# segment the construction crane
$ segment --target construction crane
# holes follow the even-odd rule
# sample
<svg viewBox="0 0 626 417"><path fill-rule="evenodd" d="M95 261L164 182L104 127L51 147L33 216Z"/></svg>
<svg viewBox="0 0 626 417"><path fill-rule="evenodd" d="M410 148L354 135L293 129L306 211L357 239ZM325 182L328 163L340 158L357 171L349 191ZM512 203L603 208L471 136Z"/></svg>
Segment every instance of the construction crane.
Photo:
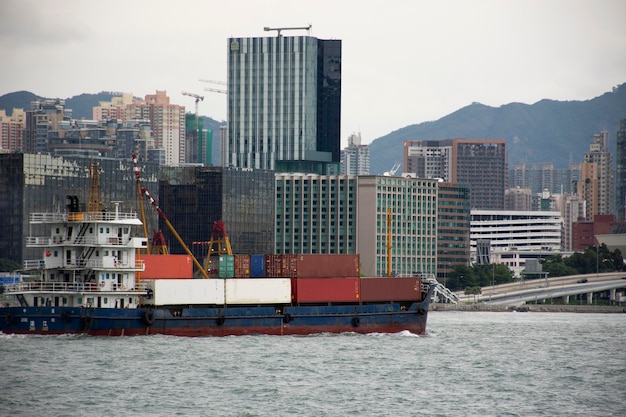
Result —
<svg viewBox="0 0 626 417"><path fill-rule="evenodd" d="M211 80L205 79L199 79L199 81L207 83L221 85L226 87L227 83L220 81ZM226 89L222 89L207 87L203 90L207 91L219 93L223 94L227 94L227 90Z"/></svg>
<svg viewBox="0 0 626 417"><path fill-rule="evenodd" d="M286 30L305 30L310 31L310 30L312 26L310 23L308 26L302 27L280 27L274 28L268 27L264 27L264 31L277 31L277 37L281 37L281 31Z"/></svg>
<svg viewBox="0 0 626 417"><path fill-rule="evenodd" d="M199 126L199 114L198 105L199 101L203 101L205 96L201 96L196 94L183 91L182 94L188 96L195 98L195 123L197 137L196 135L197 144L201 142L201 138Z"/></svg>
<svg viewBox="0 0 626 417"><path fill-rule="evenodd" d="M161 209L145 187L142 187L141 191L150 201L152 205L156 208L158 214L181 245L187 254L191 257L194 264L199 270L202 274L204 278L209 278L207 272L198 261L191 251L189 249Z"/></svg>

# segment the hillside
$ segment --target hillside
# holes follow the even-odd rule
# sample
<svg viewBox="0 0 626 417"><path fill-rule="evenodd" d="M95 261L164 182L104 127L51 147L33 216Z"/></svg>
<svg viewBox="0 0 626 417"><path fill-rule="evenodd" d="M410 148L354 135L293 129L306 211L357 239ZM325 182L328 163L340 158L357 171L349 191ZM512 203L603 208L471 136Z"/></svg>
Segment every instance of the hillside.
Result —
<svg viewBox="0 0 626 417"><path fill-rule="evenodd" d="M615 156L615 139L620 120L626 118L626 83L598 97L584 101L565 101L543 100L531 105L519 103L512 103L496 108L476 103L472 104L436 121L411 125L397 130L375 140L370 144L371 164L371 174L379 174L390 169L395 163L403 161L403 141L408 140L440 140L458 138L506 139L509 168L518 162L539 163L553 163L556 168L567 168L571 162L581 162L588 151L593 135L603 130L609 131L609 147Z"/></svg>
<svg viewBox="0 0 626 417"><path fill-rule="evenodd" d="M477 103L471 104L438 120L406 126L374 140L370 146L371 174L379 174L388 170L397 162L403 162L403 141L408 140L438 140L458 138L506 139L509 168L518 162L537 163L553 163L556 168L567 168L571 162L581 162L595 133L605 130L609 132L609 147L615 155L615 139L620 120L626 118L626 83L598 97L583 101L557 101L545 99L533 104L511 103L496 108ZM110 101L114 93L102 92L97 94L83 94L66 99L66 107L72 109L74 118L92 118L92 107L103 101ZM10 116L13 108L30 108L30 101L40 97L30 92L22 91L0 96L0 109L5 109ZM213 131L215 157L219 151L218 136L221 123L207 116L203 116L204 126Z"/></svg>

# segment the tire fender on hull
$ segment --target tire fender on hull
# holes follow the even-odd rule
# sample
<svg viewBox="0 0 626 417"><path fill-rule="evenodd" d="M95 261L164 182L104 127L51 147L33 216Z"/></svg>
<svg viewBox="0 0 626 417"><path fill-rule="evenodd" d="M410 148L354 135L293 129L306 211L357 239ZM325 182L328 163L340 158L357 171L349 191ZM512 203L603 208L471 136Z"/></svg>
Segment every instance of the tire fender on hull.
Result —
<svg viewBox="0 0 626 417"><path fill-rule="evenodd" d="M148 310L145 310L143 316L144 321L150 326L154 324L156 319L155 320L155 315L154 310L150 310L152 309Z"/></svg>

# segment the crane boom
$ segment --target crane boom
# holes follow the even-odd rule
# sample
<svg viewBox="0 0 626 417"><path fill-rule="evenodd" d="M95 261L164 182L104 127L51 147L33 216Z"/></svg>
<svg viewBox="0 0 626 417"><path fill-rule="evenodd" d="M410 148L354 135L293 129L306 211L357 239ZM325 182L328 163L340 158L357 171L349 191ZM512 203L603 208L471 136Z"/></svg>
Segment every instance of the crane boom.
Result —
<svg viewBox="0 0 626 417"><path fill-rule="evenodd" d="M151 203L156 209L158 214L181 245L185 251L192 259L195 266L199 269L202 274L204 278L210 278L207 272L198 261L191 251L189 249L161 209L144 186L141 190L144 195L149 199Z"/></svg>
<svg viewBox="0 0 626 417"><path fill-rule="evenodd" d="M310 31L310 30L312 26L310 23L308 26L300 27L278 27L274 28L270 27L264 27L264 31L277 31L277 36L280 37L281 35L281 31L286 30L305 30Z"/></svg>

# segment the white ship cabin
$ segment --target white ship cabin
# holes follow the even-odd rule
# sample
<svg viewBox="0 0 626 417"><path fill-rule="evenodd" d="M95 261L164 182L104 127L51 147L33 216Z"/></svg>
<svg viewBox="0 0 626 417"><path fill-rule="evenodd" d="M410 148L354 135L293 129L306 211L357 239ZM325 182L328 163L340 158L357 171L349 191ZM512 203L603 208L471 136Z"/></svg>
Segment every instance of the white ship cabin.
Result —
<svg viewBox="0 0 626 417"><path fill-rule="evenodd" d="M41 270L41 281L21 283L22 304L33 306L76 306L106 308L134 308L139 302L139 296L145 294L139 288L136 278L136 273L145 270L143 262L137 254L139 249L147 248L147 239L143 237L133 237L133 226L138 226L142 224L135 213L120 213L118 201L113 212L105 212L33 213L31 217L31 224L47 224L51 226L50 237L31 237L27 239L27 247L41 247L43 251L43 260L27 261L24 265L28 268Z"/></svg>

